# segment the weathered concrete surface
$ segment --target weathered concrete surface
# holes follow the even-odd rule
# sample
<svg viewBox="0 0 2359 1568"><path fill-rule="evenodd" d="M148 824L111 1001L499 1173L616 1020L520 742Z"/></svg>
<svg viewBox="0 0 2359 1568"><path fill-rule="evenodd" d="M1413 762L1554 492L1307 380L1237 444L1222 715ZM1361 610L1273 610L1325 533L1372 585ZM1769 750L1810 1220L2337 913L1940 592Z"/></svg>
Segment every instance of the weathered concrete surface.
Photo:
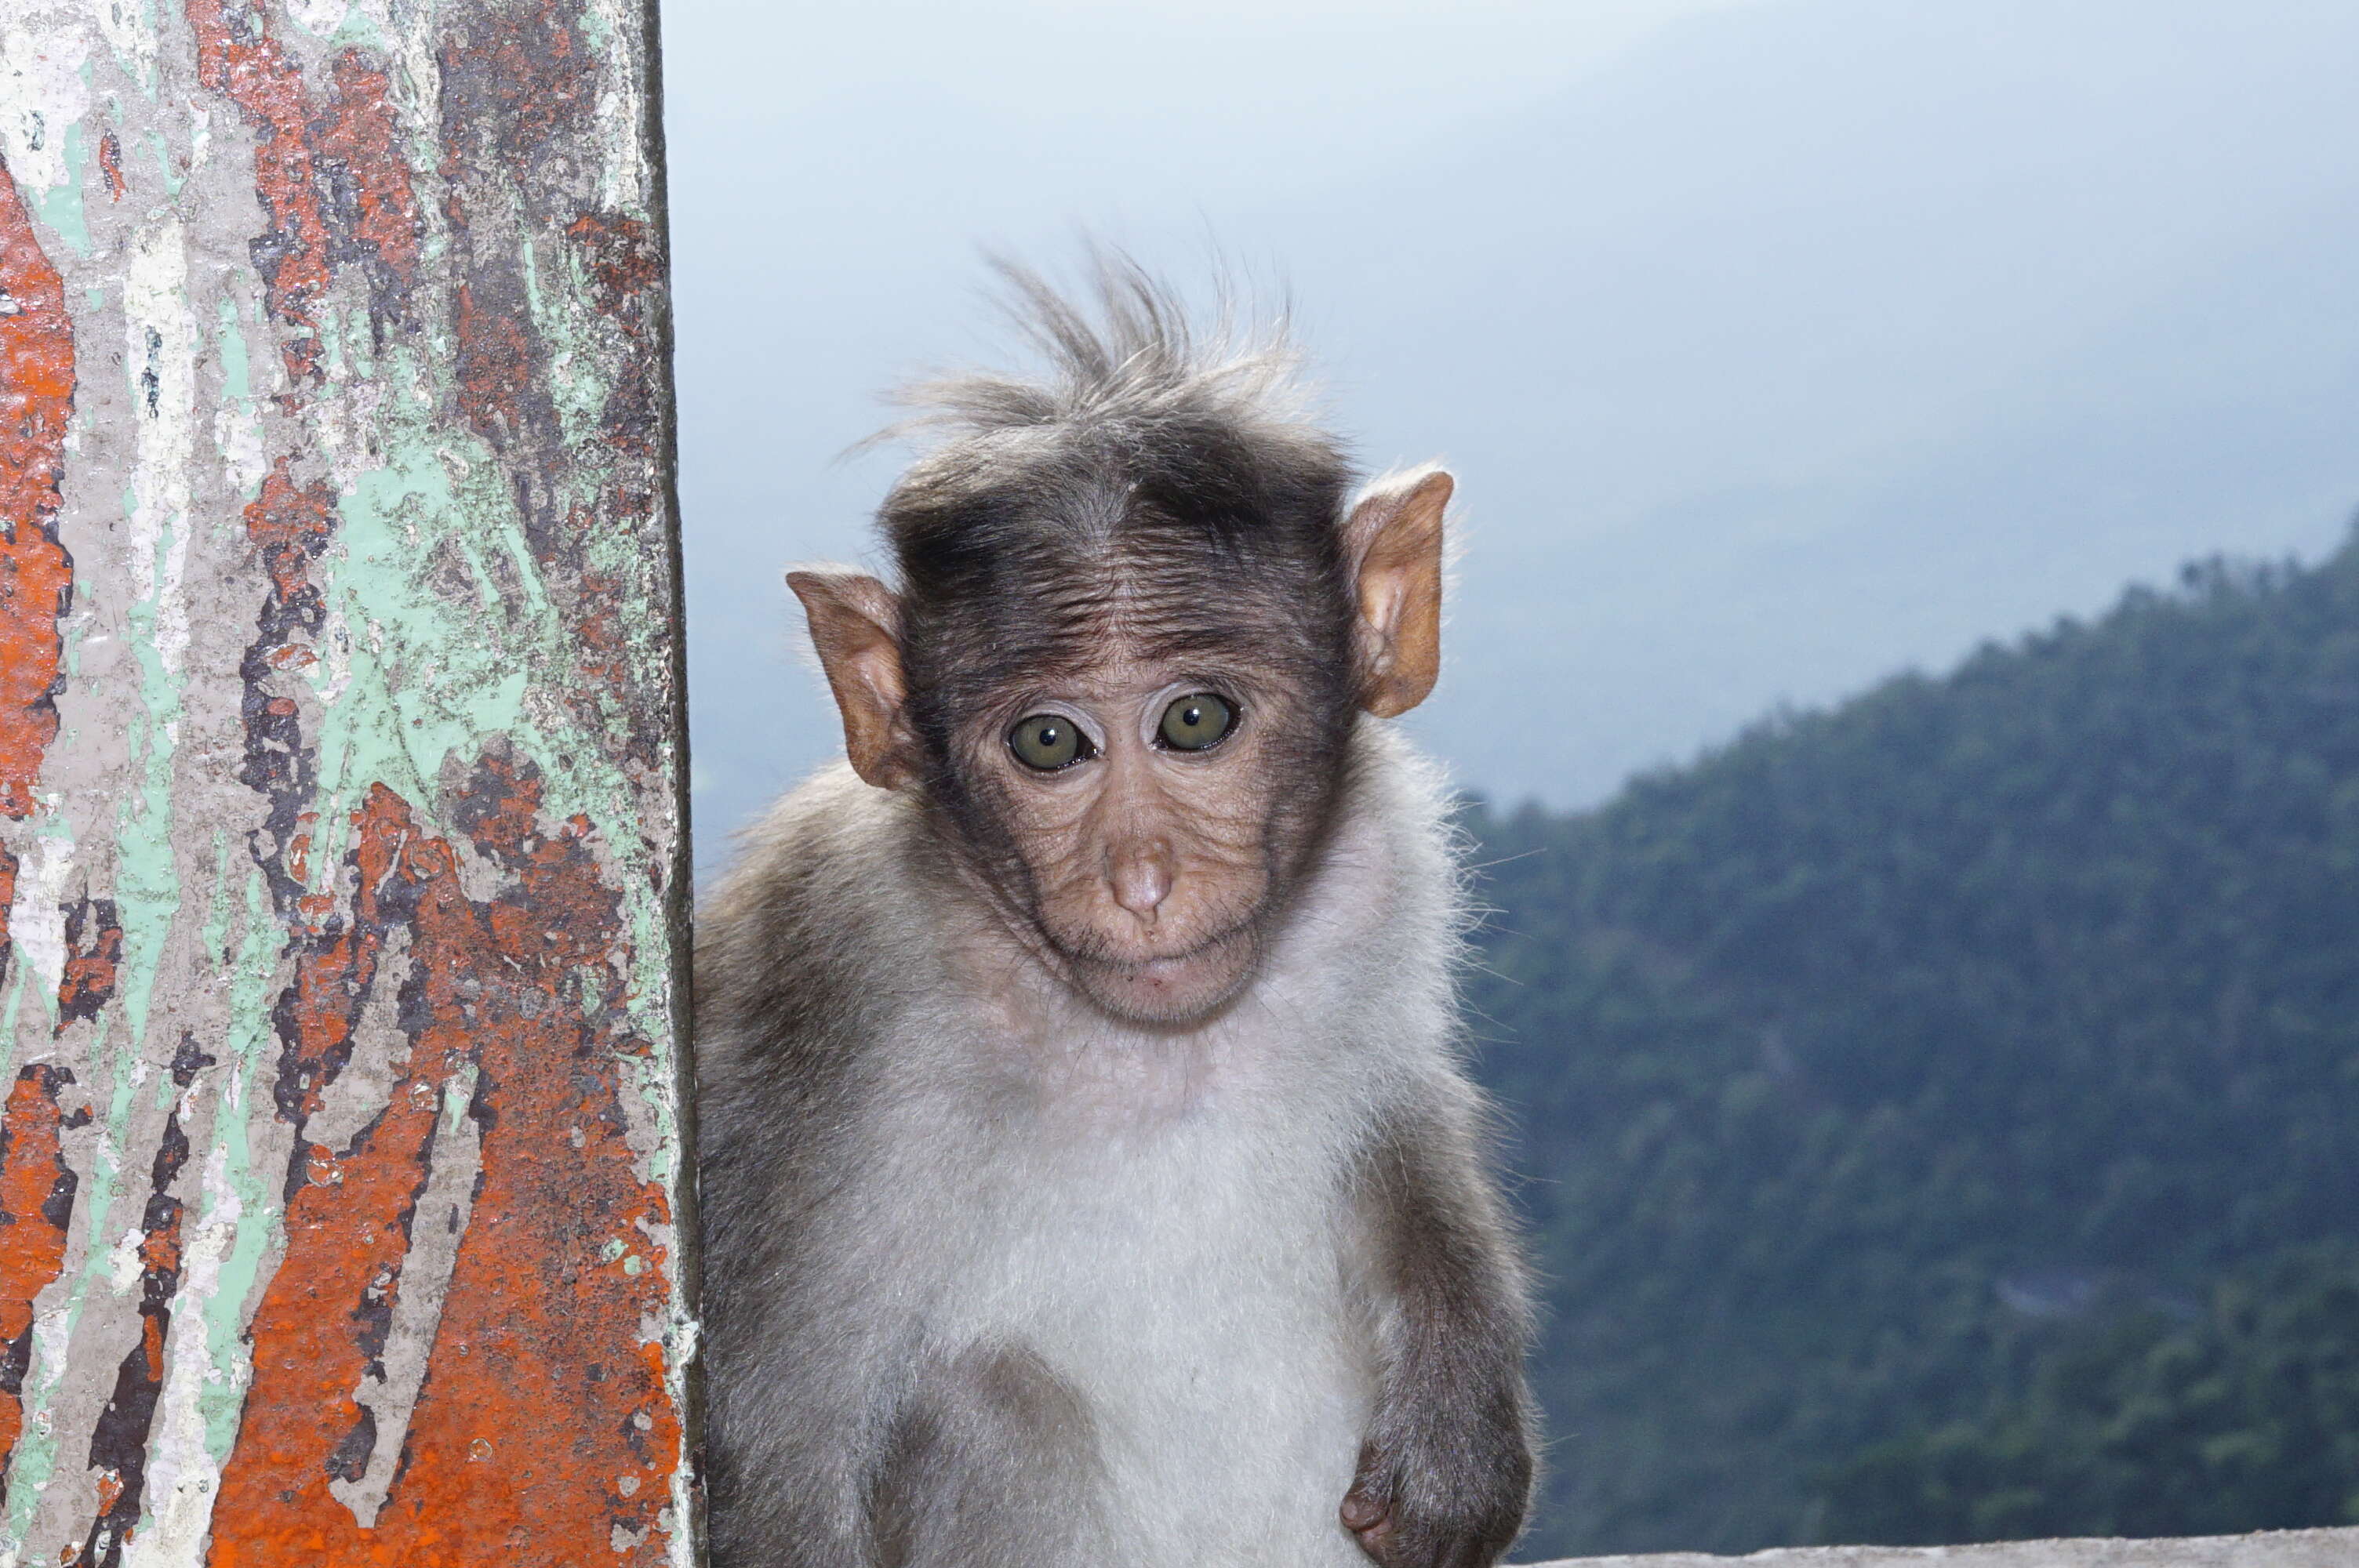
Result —
<svg viewBox="0 0 2359 1568"><path fill-rule="evenodd" d="M7 0L0 8L0 1564L687 1564L694 1513L685 1395L690 1343L679 1041L685 904L665 281L647 11L639 0Z"/></svg>
<svg viewBox="0 0 2359 1568"><path fill-rule="evenodd" d="M2173 1540L2059 1540L1947 1547L1901 1548L1864 1546L1774 1549L1741 1557L1685 1553L1597 1557L1536 1565L1539 1568L1731 1568L1739 1563L1763 1568L2359 1568L2359 1529L2322 1529Z"/></svg>

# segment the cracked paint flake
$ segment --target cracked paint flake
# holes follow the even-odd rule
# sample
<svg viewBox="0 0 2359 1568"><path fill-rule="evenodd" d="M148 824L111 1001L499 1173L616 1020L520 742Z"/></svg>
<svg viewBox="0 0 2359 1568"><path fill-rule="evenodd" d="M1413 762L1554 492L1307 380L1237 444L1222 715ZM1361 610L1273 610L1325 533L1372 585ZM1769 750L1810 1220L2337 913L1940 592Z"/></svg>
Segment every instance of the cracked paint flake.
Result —
<svg viewBox="0 0 2359 1568"><path fill-rule="evenodd" d="M684 877L669 478L668 315L645 14L633 0L162 0L133 6L21 0L0 28L0 946L12 1086L0 1159L0 1565L689 1563L695 1536L680 1120Z"/></svg>

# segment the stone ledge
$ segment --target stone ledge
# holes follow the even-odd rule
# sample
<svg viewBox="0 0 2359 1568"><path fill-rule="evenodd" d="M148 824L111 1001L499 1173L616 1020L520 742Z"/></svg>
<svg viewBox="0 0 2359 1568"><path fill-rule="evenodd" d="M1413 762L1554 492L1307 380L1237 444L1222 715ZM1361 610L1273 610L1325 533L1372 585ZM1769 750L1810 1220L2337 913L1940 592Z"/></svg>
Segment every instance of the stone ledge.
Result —
<svg viewBox="0 0 2359 1568"><path fill-rule="evenodd" d="M2249 1535L2147 1540L2102 1539L2054 1540L1940 1547L1849 1546L1772 1549L1740 1557L1690 1552L1598 1557L1535 1564L1531 1568L2359 1568L2359 1527L2257 1532Z"/></svg>

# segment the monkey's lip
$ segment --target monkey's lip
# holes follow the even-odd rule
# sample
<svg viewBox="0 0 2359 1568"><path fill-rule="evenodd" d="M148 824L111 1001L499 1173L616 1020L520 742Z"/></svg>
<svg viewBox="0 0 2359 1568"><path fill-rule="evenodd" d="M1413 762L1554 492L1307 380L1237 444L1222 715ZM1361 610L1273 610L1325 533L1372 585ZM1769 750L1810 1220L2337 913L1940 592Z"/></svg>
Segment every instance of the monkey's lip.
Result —
<svg viewBox="0 0 2359 1568"><path fill-rule="evenodd" d="M1129 980L1145 982L1150 985L1162 985L1188 980L1205 966L1210 956L1201 948L1185 955L1104 966L1111 973Z"/></svg>
<svg viewBox="0 0 2359 1568"><path fill-rule="evenodd" d="M1072 957L1072 977L1085 993L1117 1015L1147 1023L1174 1024L1198 1019L1221 1007L1242 989L1253 972L1255 949L1250 927L1238 925L1180 952L1130 959L1103 955Z"/></svg>
<svg viewBox="0 0 2359 1568"><path fill-rule="evenodd" d="M1249 925L1242 924L1223 929L1176 953L1134 957L1106 951L1068 950L1068 957L1077 963L1109 973L1148 979L1180 976L1199 963L1250 938Z"/></svg>

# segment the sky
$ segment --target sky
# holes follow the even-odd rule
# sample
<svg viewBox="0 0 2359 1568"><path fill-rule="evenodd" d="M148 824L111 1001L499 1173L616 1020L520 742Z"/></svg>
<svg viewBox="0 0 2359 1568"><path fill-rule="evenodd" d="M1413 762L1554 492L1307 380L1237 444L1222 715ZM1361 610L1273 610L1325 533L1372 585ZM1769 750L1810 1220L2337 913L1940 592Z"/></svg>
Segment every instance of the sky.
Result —
<svg viewBox="0 0 2359 1568"><path fill-rule="evenodd" d="M1007 362L981 255L993 248L1070 275L1087 235L1118 243L1200 296L1222 270L1290 315L1332 419L1371 469L1439 457L1458 475L1463 525L1440 690L1408 722L1467 788L1571 808L1602 800L1634 772L1683 761L1781 706L1814 706L2107 602L2201 555L2315 558L2345 536L2359 494L2359 322L2348 280L2359 243L2358 8L2337 0L1612 0L1592 4L1305 0L830 5L669 0L662 12L688 581L693 798L701 874L725 857L727 833L841 745L832 708L802 659L783 566L822 557L881 566L868 522L904 453L843 454L890 416L878 395L925 369Z"/></svg>

